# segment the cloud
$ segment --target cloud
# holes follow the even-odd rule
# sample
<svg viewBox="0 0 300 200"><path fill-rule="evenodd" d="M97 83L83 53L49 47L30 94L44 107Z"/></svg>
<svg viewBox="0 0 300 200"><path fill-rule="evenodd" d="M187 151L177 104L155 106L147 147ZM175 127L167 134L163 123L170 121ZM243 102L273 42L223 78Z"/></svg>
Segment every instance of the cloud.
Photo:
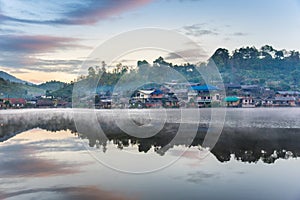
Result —
<svg viewBox="0 0 300 200"><path fill-rule="evenodd" d="M249 34L242 32L236 32L231 35L235 36L247 36Z"/></svg>
<svg viewBox="0 0 300 200"><path fill-rule="evenodd" d="M43 35L0 35L0 65L5 68L18 69L22 68L23 70L27 69L32 70L48 72L66 72L77 73L74 69L79 67L82 63L83 60L73 59L68 60L66 59L44 59L35 57L42 53L48 53L60 51L68 49L75 49L90 48L79 44L80 39L69 37L63 37Z"/></svg>
<svg viewBox="0 0 300 200"><path fill-rule="evenodd" d="M0 13L0 22L12 22L32 24L57 25L91 25L95 24L99 21L105 19L121 14L127 11L144 5L150 2L150 0L125 0L121 1L101 0L103 1L95 0L90 0L83 3L78 2L74 4L70 5L71 4L65 4L61 5L62 10L70 9L63 13L59 18L53 19L42 20L32 19L26 19L15 17L10 16Z"/></svg>
<svg viewBox="0 0 300 200"><path fill-rule="evenodd" d="M198 50L200 49L184 49L186 50L181 50L174 52L169 53L165 58L166 60L171 59L185 59L190 60L197 59L195 60L199 61L199 59L203 59L208 57L206 53L201 51Z"/></svg>
<svg viewBox="0 0 300 200"><path fill-rule="evenodd" d="M6 34L19 33L23 33L23 31L17 30L6 28L0 28L0 33L2 34Z"/></svg>
<svg viewBox="0 0 300 200"><path fill-rule="evenodd" d="M183 32L187 35L198 37L198 36L211 35L215 35L213 36L219 35L219 32L217 32L217 29L213 28L206 27L209 25L205 23L199 23L201 24L196 24L185 26L183 28Z"/></svg>
<svg viewBox="0 0 300 200"><path fill-rule="evenodd" d="M33 53L52 52L56 50L60 50L64 49L73 48L84 47L82 46L77 44L78 40L80 39L69 37L63 37L43 35L0 35L0 51L3 52L16 52L24 54L24 53L28 53L32 54Z"/></svg>
<svg viewBox="0 0 300 200"><path fill-rule="evenodd" d="M22 63L22 68L25 69L37 71L48 72L67 72L70 74L78 74L78 72L79 68L83 61L84 60L63 60L57 59L59 60L52 59L54 60L42 59L32 58L28 58L26 62L24 64L24 60Z"/></svg>

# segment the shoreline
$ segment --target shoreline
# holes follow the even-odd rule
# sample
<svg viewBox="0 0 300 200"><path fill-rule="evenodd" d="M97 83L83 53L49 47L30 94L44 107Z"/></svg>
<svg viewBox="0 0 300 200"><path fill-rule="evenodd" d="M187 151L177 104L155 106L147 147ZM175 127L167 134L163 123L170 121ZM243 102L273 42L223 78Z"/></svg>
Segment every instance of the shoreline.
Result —
<svg viewBox="0 0 300 200"><path fill-rule="evenodd" d="M300 108L292 108L258 108L257 109L249 108L238 109L234 108L218 108L196 109L82 109L78 108L50 109L24 109L6 110L0 111L0 124L8 124L12 123L16 125L19 123L31 123L32 121L45 120L49 120L58 118L63 119L69 119L77 121L89 123L89 124L96 123L110 124L112 126L117 126L119 122L127 123L132 120L134 120L142 124L149 124L149 127L154 127L158 123L193 124L197 124L201 127L207 127L211 124L216 127L247 128L300 128Z"/></svg>

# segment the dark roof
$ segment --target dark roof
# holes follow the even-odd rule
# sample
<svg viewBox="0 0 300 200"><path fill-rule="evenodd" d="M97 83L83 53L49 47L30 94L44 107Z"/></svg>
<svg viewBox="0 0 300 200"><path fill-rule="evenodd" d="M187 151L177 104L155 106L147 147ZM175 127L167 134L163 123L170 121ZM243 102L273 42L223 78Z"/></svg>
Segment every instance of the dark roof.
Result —
<svg viewBox="0 0 300 200"><path fill-rule="evenodd" d="M299 95L300 93L300 92L296 91L278 91L275 93L282 94L295 95Z"/></svg>
<svg viewBox="0 0 300 200"><path fill-rule="evenodd" d="M12 104L26 104L26 100L22 98L6 98L3 100L8 101Z"/></svg>
<svg viewBox="0 0 300 200"><path fill-rule="evenodd" d="M227 88L234 89L241 89L241 85L239 84L225 84L226 89Z"/></svg>
<svg viewBox="0 0 300 200"><path fill-rule="evenodd" d="M53 106L54 104L55 103L51 100L46 99L42 99L37 101L37 106Z"/></svg>
<svg viewBox="0 0 300 200"><path fill-rule="evenodd" d="M275 101L295 101L296 100L295 97L275 97Z"/></svg>
<svg viewBox="0 0 300 200"><path fill-rule="evenodd" d="M257 85L241 85L241 88L245 90L250 90L257 89L260 87Z"/></svg>
<svg viewBox="0 0 300 200"><path fill-rule="evenodd" d="M216 87L211 85L197 85L195 86L191 86L192 91L193 90L200 91L209 91L214 90L218 90L220 89Z"/></svg>
<svg viewBox="0 0 300 200"><path fill-rule="evenodd" d="M152 94L156 95L163 94L163 92L161 90L155 89L155 91L150 94Z"/></svg>

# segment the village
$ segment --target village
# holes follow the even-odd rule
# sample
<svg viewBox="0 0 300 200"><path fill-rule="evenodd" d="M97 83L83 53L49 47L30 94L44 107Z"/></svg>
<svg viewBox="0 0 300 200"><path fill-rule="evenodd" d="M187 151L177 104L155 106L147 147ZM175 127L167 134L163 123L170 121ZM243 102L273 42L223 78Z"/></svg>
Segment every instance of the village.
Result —
<svg viewBox="0 0 300 200"><path fill-rule="evenodd" d="M249 108L262 107L293 107L300 106L300 91L276 91L256 85L224 84L224 90L219 89L222 87L206 84L194 83L192 84L173 82L167 82L159 86L154 87L142 88L136 90L128 96L117 92L112 91L100 92L96 94L91 98L86 97L81 99L82 102L86 102L89 108L101 109L122 108L192 108L221 107ZM64 98L50 95L42 95L31 98L0 98L0 109L36 108L72 108L72 102ZM222 94L225 89L226 95Z"/></svg>

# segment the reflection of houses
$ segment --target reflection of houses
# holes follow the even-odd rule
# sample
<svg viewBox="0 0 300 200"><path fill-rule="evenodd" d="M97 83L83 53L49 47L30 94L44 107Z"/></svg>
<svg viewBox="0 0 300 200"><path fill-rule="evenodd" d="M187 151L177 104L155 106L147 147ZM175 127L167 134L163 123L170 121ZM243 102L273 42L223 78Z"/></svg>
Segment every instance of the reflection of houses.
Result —
<svg viewBox="0 0 300 200"><path fill-rule="evenodd" d="M228 96L230 97L225 97L223 100L223 101L227 107L239 107L240 105L240 98L239 98L235 96Z"/></svg>
<svg viewBox="0 0 300 200"><path fill-rule="evenodd" d="M217 87L209 85L194 85L196 86L191 86L191 87L188 93L188 101L197 103L199 107L203 107L210 106L212 102L220 102L220 96L218 92L219 89Z"/></svg>

